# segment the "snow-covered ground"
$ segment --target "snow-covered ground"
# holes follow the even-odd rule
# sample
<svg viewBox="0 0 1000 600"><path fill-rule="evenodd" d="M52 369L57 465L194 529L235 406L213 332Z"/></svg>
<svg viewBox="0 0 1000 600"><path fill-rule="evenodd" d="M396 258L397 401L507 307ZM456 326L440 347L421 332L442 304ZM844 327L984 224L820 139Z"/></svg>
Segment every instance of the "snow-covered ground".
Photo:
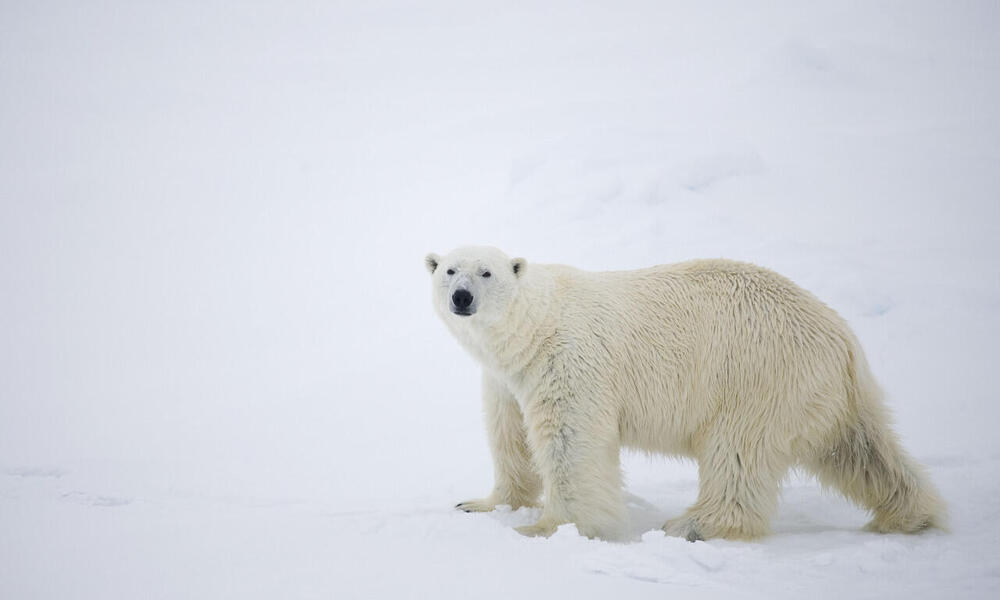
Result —
<svg viewBox="0 0 1000 600"><path fill-rule="evenodd" d="M996 375L1000 315L1000 4L993 2L689 2L541 3L397 2L227 3L41 2L0 3L0 598L661 597L821 597L992 598L1000 596L1000 451ZM582 538L569 526L547 540L521 538L510 527L532 521L531 510L470 516L450 509L455 502L488 493L492 477L478 403L478 372L432 314L423 255L466 243L492 244L536 262L564 262L598 271L717 255L753 261L787 274L836 308L854 327L889 398L903 443L927 465L951 506L952 530L913 537L863 533L864 513L798 474L790 477L772 535L758 543L688 542L663 537L657 528L695 499L694 465L642 456L625 457L634 543L614 544Z"/></svg>

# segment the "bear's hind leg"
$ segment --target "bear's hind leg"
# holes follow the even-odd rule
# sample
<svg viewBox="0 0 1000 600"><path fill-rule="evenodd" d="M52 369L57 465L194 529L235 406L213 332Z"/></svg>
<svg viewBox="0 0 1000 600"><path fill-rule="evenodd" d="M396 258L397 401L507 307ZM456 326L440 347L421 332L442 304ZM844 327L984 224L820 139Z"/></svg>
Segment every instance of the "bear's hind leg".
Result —
<svg viewBox="0 0 1000 600"><path fill-rule="evenodd" d="M904 451L891 427L881 393L859 348L854 348L845 369L848 376L848 411L839 421L824 444L816 446L805 464L823 484L837 489L854 502L872 511L874 517L865 529L883 533L894 532L915 533L931 527L945 528L946 506L921 466Z"/></svg>
<svg viewBox="0 0 1000 600"><path fill-rule="evenodd" d="M484 373L483 380L483 400L486 425L494 469L494 488L488 497L461 502L456 505L457 509L467 512L490 512L498 505L508 505L515 510L523 506L531 506L536 503L541 487L541 481L533 467L530 452L527 446L523 415L515 399L501 383Z"/></svg>
<svg viewBox="0 0 1000 600"><path fill-rule="evenodd" d="M735 436L714 435L699 456L699 493L697 501L680 517L668 521L663 528L668 535L683 537L690 541L714 538L749 539L760 537L768 532L770 520L776 510L780 481L791 463L782 455L767 451L763 440L741 447L734 446L734 440L741 439Z"/></svg>
<svg viewBox="0 0 1000 600"><path fill-rule="evenodd" d="M837 489L854 502L872 511L874 517L865 529L882 533L896 532L915 533L930 527L944 527L944 504L920 465L914 461L900 448L895 436L884 423L873 420L859 421L841 431L839 442L817 455L806 464L824 485Z"/></svg>

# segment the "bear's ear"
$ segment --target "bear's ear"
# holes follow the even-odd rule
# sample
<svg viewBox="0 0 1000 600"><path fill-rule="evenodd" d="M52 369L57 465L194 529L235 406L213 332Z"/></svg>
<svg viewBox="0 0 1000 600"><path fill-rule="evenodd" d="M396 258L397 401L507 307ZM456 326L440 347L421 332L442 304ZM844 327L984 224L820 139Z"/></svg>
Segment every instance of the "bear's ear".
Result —
<svg viewBox="0 0 1000 600"><path fill-rule="evenodd" d="M519 277L524 273L526 266L526 259L522 258L515 258L510 261L511 268L514 274Z"/></svg>
<svg viewBox="0 0 1000 600"><path fill-rule="evenodd" d="M433 274L438 266L440 260L440 256L434 253L429 253L425 258L425 265L429 272Z"/></svg>

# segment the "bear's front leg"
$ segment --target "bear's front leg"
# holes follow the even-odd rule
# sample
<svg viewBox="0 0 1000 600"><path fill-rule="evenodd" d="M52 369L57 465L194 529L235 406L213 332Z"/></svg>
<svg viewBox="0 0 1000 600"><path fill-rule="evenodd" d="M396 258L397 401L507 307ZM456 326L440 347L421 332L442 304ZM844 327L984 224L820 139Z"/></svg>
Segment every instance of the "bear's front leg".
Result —
<svg viewBox="0 0 1000 600"><path fill-rule="evenodd" d="M523 415L514 397L501 382L484 372L482 388L486 426L494 468L495 481L494 488L488 497L459 503L456 508L468 512L486 512L494 510L497 505L508 505L515 510L523 506L533 506L537 501L541 488L541 480L534 470L526 439Z"/></svg>
<svg viewBox="0 0 1000 600"><path fill-rule="evenodd" d="M625 518L620 465L620 444L618 420L609 403L569 394L552 394L536 398L528 403L525 416L529 443L535 463L541 473L545 500L542 513L537 524L516 528L521 534L532 536L549 536L564 523L575 523L582 535L607 539L619 538L624 532Z"/></svg>

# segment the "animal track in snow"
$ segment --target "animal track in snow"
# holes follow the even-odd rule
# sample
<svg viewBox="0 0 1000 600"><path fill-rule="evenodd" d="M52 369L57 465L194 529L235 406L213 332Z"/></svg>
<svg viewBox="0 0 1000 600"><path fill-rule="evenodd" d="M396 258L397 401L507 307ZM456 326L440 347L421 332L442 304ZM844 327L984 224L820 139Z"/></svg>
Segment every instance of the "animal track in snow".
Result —
<svg viewBox="0 0 1000 600"><path fill-rule="evenodd" d="M16 467L5 469L4 473L10 476L15 476L25 478L31 477L48 478L61 478L70 472L61 468L43 467Z"/></svg>
<svg viewBox="0 0 1000 600"><path fill-rule="evenodd" d="M699 192L728 179L736 177L755 174L763 171L763 162L759 156L754 153L742 154L730 154L726 153L704 156L691 162L680 177L678 183L684 188L690 191Z"/></svg>
<svg viewBox="0 0 1000 600"><path fill-rule="evenodd" d="M117 507L129 504L133 501L128 498L91 494L77 491L62 493L61 499L83 505L87 505L99 507Z"/></svg>

